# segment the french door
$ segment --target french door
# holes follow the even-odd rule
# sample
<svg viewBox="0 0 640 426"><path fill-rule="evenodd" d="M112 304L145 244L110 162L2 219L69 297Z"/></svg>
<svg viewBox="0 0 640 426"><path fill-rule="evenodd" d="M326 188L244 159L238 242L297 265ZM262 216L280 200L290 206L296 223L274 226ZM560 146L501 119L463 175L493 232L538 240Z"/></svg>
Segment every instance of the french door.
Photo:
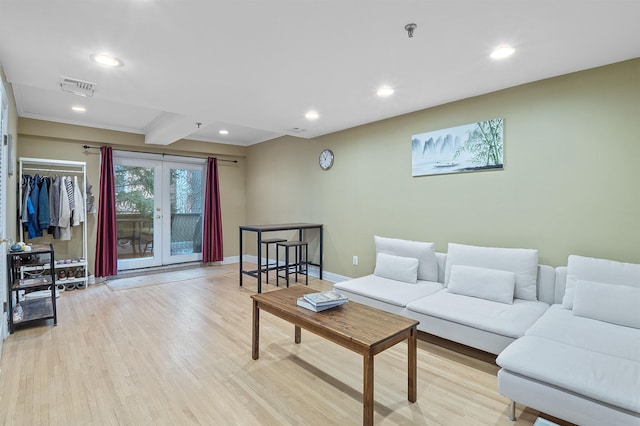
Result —
<svg viewBox="0 0 640 426"><path fill-rule="evenodd" d="M116 185L116 209L118 244L118 270L124 270L157 266L202 260L202 239L205 175L205 160L121 152L114 153L114 170Z"/></svg>

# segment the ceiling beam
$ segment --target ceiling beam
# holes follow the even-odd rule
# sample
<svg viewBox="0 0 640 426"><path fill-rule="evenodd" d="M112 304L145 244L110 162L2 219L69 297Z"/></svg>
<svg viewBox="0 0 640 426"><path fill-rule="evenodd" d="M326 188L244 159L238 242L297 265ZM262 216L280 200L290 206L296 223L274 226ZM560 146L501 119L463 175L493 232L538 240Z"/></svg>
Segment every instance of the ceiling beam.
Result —
<svg viewBox="0 0 640 426"><path fill-rule="evenodd" d="M145 130L145 144L156 145L169 145L181 139L184 139L201 128L205 128L207 124L194 118L179 114L165 112L159 115Z"/></svg>

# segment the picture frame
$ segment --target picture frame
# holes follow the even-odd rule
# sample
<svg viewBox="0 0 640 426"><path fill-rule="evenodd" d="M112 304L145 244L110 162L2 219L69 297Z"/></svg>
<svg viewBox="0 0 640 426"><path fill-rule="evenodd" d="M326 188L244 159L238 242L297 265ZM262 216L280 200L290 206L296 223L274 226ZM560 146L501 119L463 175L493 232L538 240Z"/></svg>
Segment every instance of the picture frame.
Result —
<svg viewBox="0 0 640 426"><path fill-rule="evenodd" d="M504 118L495 118L490 120L412 135L412 177L420 176L470 172L503 169L504 131Z"/></svg>

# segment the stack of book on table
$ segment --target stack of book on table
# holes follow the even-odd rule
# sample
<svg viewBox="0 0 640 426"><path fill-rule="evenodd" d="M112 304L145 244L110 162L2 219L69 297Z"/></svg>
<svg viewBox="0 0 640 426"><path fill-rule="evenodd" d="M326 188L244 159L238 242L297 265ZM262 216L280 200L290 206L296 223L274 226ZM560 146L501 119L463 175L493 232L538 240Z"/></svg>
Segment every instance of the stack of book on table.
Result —
<svg viewBox="0 0 640 426"><path fill-rule="evenodd" d="M343 304L349 300L346 297L335 291L327 291L323 292L306 294L302 297L297 299L297 305L310 310L317 312L336 307Z"/></svg>

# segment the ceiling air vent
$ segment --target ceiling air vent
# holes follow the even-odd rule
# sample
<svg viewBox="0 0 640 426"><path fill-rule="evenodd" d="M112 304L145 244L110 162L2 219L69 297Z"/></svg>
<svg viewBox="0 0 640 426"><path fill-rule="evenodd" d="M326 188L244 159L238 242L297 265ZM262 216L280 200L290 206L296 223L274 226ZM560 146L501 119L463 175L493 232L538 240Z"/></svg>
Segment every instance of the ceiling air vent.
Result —
<svg viewBox="0 0 640 426"><path fill-rule="evenodd" d="M60 84L61 89L66 92L85 97L89 97L93 96L95 90L96 84L91 82L81 80L62 76Z"/></svg>

